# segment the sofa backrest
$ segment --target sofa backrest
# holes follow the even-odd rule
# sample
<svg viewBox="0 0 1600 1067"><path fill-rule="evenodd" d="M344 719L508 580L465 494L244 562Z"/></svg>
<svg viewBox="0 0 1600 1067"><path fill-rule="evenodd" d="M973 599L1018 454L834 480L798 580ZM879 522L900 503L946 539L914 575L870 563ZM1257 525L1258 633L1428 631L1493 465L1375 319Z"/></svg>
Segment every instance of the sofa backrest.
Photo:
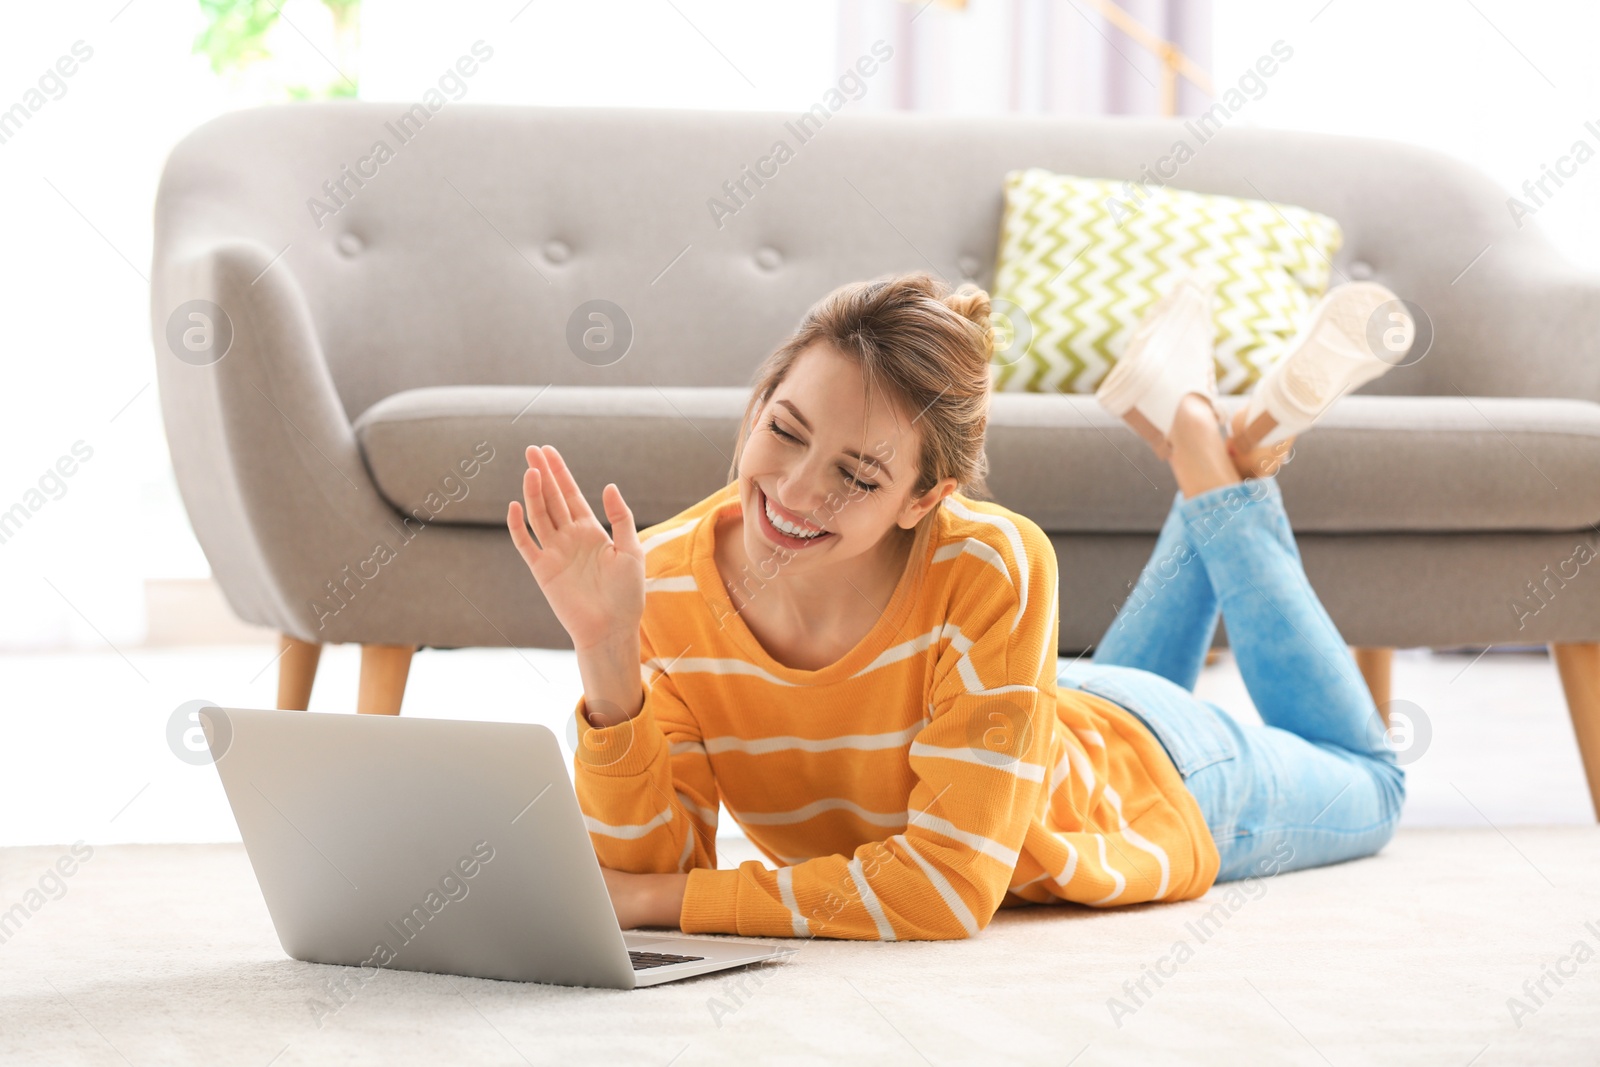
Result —
<svg viewBox="0 0 1600 1067"><path fill-rule="evenodd" d="M1366 392L1539 395L1506 364L1503 339L1484 325L1500 278L1527 275L1553 256L1534 226L1513 226L1503 190L1470 168L1436 153L1397 143L1252 129L1197 130L1191 121L812 112L808 125L787 113L489 106L334 102L277 106L229 113L199 128L174 148L163 175L156 211L157 317L185 296L160 292L159 265L223 240L247 238L275 252L305 293L332 378L351 419L385 396L412 388L449 384L748 385L758 362L792 330L807 307L839 283L918 268L991 286L1006 170L1034 165L1085 176L1128 178L1159 174L1170 186L1299 204L1335 216L1346 233L1334 280L1370 276L1424 307L1434 324L1430 356L1377 381ZM582 304L598 298L623 308L633 333L627 355L575 356L568 330ZM1195 154L1177 167L1172 150L1182 140Z"/></svg>

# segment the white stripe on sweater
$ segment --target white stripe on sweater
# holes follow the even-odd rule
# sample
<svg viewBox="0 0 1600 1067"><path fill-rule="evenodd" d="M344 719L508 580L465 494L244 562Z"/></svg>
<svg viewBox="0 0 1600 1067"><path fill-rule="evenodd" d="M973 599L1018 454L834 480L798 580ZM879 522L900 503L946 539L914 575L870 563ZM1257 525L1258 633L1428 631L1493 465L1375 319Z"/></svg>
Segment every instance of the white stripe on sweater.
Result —
<svg viewBox="0 0 1600 1067"><path fill-rule="evenodd" d="M942 631L949 630L960 633L953 625L945 625L918 635L910 640L893 645L877 656L874 660L850 677L857 678L926 650L940 638Z"/></svg>
<svg viewBox="0 0 1600 1067"><path fill-rule="evenodd" d="M1041 766L1018 759L1011 759L1001 754L987 753L981 755L969 747L952 748L929 745L921 742L912 742L909 753L910 758L940 758L954 760L1003 771L1029 781L1040 782L1044 780L1045 769Z"/></svg>
<svg viewBox="0 0 1600 1067"><path fill-rule="evenodd" d="M1070 770L1071 764L1068 756L1064 753L1061 758L1051 770L1047 788L1047 796L1053 796L1063 782L1070 778Z"/></svg>
<svg viewBox="0 0 1600 1067"><path fill-rule="evenodd" d="M1154 898L1159 899L1165 895L1170 879L1170 860L1168 854L1158 845L1132 829L1124 815L1120 796L1108 782L1104 789L1104 794L1117 814L1123 836L1131 843L1155 857L1161 870L1161 877Z"/></svg>
<svg viewBox="0 0 1600 1067"><path fill-rule="evenodd" d="M627 824L617 825L606 823L591 816L584 815L585 824L591 832L610 837L628 840L641 838L659 826L664 825L671 820L672 810L668 806L647 822L639 824Z"/></svg>
<svg viewBox="0 0 1600 1067"><path fill-rule="evenodd" d="M641 542L641 549L646 555L654 549L692 532L705 516L700 516L672 528L653 535Z"/></svg>
<svg viewBox="0 0 1600 1067"><path fill-rule="evenodd" d="M1050 589L1050 605L1041 637L1041 646L1039 660L1041 674L1045 671L1050 671L1053 681L1059 652L1058 648L1052 644L1053 633L1059 621L1059 582Z"/></svg>
<svg viewBox="0 0 1600 1067"><path fill-rule="evenodd" d="M888 922L876 895L867 882L861 862L859 858L854 858L846 865L860 896L861 902L873 921L880 939L888 941L896 940L893 928Z"/></svg>
<svg viewBox="0 0 1600 1067"><path fill-rule="evenodd" d="M1047 870L1034 878L1022 883L1009 886L1010 891L1014 892L1019 892L1051 877Z"/></svg>
<svg viewBox="0 0 1600 1067"><path fill-rule="evenodd" d="M963 554L969 554L995 567L1008 583L1012 583L1012 576L999 552L991 546L976 538L968 537L959 542L951 542L940 547L932 558L933 564L956 558Z"/></svg>
<svg viewBox="0 0 1600 1067"><path fill-rule="evenodd" d="M648 670L653 669L665 674L669 666L673 675L688 673L704 673L729 676L744 675L757 677L776 685L791 687L796 684L779 678L757 665L744 660L731 658L695 657L684 656L669 661L654 657L642 663L642 671L647 684L652 680Z"/></svg>
<svg viewBox="0 0 1600 1067"><path fill-rule="evenodd" d="M783 904L790 913L794 937L811 937L808 919L801 914L793 886L793 867L781 867L777 872L777 884Z"/></svg>
<svg viewBox="0 0 1600 1067"><path fill-rule="evenodd" d="M912 844L902 835L893 835L889 840L898 842L912 858L939 894L941 898L970 938L979 932L978 923L970 910L954 888L940 871L922 857Z"/></svg>
<svg viewBox="0 0 1600 1067"><path fill-rule="evenodd" d="M986 836L963 830L946 820L923 812L911 812L907 825L942 835L964 844L1010 868L1014 868L1019 861L1019 853Z"/></svg>
<svg viewBox="0 0 1600 1067"><path fill-rule="evenodd" d="M1074 844L1064 836L1057 834L1068 853L1067 863L1060 874L1052 876L1054 881L1063 889L1067 888L1075 873L1078 865L1079 855L1078 851Z"/></svg>
<svg viewBox="0 0 1600 1067"><path fill-rule="evenodd" d="M1098 846L1100 865L1114 880L1114 887L1111 892L1104 897L1089 903L1096 904L1103 904L1111 902L1122 894L1126 886L1126 877L1109 863L1106 850L1106 840L1104 835L1096 833L1095 836Z"/></svg>
<svg viewBox="0 0 1600 1067"><path fill-rule="evenodd" d="M899 731L875 734L849 734L817 739L783 735L746 739L730 735L707 737L704 742L705 751L714 754L734 751L754 755L785 751L798 751L817 753L846 749L869 751L897 748L908 745L924 726L920 721Z"/></svg>
<svg viewBox="0 0 1600 1067"><path fill-rule="evenodd" d="M685 834L684 845L678 863L678 870L682 872L687 870L687 865L692 853L695 836L693 831L693 827L689 827L689 832Z"/></svg>
<svg viewBox="0 0 1600 1067"><path fill-rule="evenodd" d="M1086 755L1075 746L1068 743L1065 747L1066 755L1070 760L1074 769L1085 783L1086 799L1093 794L1094 788L1097 780L1093 768Z"/></svg>
<svg viewBox="0 0 1600 1067"><path fill-rule="evenodd" d="M689 812L697 817L709 827L716 827L718 820L718 811L714 808L708 808L698 804L681 791L675 791L675 795L682 806Z"/></svg>
<svg viewBox="0 0 1600 1067"><path fill-rule="evenodd" d="M1019 601L1017 612L1011 627L1013 632L1025 613L1028 605L1030 577L1028 564L1019 529L1010 519L973 510L955 501L954 497L947 497L943 505L959 517L993 526L1004 534L1012 550L1014 561L1018 571L1018 581L1017 585Z"/></svg>
<svg viewBox="0 0 1600 1067"><path fill-rule="evenodd" d="M690 592L697 591L698 587L695 579L692 574L646 578L644 584L646 594L657 592Z"/></svg>

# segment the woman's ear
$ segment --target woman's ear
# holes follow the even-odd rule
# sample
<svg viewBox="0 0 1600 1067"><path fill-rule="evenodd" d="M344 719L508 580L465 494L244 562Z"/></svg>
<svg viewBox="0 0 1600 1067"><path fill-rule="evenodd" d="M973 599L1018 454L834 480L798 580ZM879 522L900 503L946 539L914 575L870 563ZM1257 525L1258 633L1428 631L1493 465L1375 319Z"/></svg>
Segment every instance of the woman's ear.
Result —
<svg viewBox="0 0 1600 1067"><path fill-rule="evenodd" d="M942 479L921 497L909 504L899 524L906 529L913 529L924 516L953 492L957 486L957 481L950 476Z"/></svg>

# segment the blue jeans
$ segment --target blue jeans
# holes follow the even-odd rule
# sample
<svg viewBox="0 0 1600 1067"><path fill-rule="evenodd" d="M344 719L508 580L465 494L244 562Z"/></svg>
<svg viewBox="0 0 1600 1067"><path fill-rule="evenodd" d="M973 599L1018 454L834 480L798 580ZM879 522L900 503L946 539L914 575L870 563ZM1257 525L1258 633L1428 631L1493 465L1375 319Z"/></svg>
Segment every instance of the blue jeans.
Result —
<svg viewBox="0 0 1600 1067"><path fill-rule="evenodd" d="M1358 667L1306 578L1275 477L1220 487L1186 500L1177 493L1149 562L1089 661L1064 664L1057 683L1108 698L1137 716L1163 744L1204 815L1220 853L1219 882L1333 863L1376 853L1392 836L1404 801L1404 772L1385 739L1385 728ZM1216 705L1192 693L1220 615L1226 618L1230 647L1263 724L1240 724Z"/></svg>

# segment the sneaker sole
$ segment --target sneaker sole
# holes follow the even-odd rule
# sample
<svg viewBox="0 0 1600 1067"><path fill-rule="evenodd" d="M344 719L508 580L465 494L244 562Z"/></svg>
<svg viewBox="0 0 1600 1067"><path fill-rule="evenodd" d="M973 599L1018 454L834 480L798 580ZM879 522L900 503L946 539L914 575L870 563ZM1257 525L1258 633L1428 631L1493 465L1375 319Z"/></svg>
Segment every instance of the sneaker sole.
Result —
<svg viewBox="0 0 1600 1067"><path fill-rule="evenodd" d="M1164 461L1170 454L1170 446L1164 434L1135 406L1166 370L1166 361L1157 354L1163 350L1157 342L1167 336L1159 329L1130 344L1095 393L1095 398L1105 410L1129 423ZM1186 276L1148 311L1147 315L1165 314L1176 303L1186 286L1197 291L1203 299L1209 294L1207 288L1192 281ZM1218 410L1214 399L1208 396L1214 411Z"/></svg>
<svg viewBox="0 0 1600 1067"><path fill-rule="evenodd" d="M1249 443L1246 448L1264 447L1309 429L1340 397L1389 371L1393 365L1372 353L1366 346L1368 321L1379 306L1398 299L1392 291L1374 282L1351 282L1322 297L1304 329L1298 333L1293 350L1263 376L1247 408L1247 419L1241 435ZM1320 358L1309 354L1320 349L1330 353L1322 358L1335 368L1332 395L1314 411L1290 396L1285 386L1288 362L1300 358ZM1332 341L1365 353L1364 359L1353 359L1332 350L1326 330L1334 331ZM1257 412L1252 419L1248 413L1251 409Z"/></svg>

